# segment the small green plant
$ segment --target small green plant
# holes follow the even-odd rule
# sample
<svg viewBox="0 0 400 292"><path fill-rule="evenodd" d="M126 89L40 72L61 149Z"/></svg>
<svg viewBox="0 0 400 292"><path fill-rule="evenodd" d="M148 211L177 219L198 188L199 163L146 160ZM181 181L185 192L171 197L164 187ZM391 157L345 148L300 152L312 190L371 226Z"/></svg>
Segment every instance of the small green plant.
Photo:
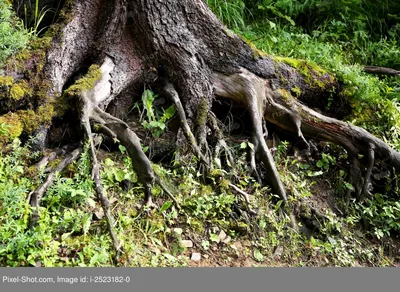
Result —
<svg viewBox="0 0 400 292"><path fill-rule="evenodd" d="M0 64L9 56L25 47L27 45L29 38L28 34L23 28L20 22L14 14L9 3L4 0L0 0Z"/></svg>
<svg viewBox="0 0 400 292"><path fill-rule="evenodd" d="M277 147L276 151L275 160L276 161L280 161L278 160L284 159L284 158L286 155L288 149L289 143L288 141L282 141Z"/></svg>
<svg viewBox="0 0 400 292"><path fill-rule="evenodd" d="M356 208L361 212L363 218L372 230L372 234L379 239L385 236L390 237L394 233L400 233L400 202L396 201L386 197L381 194L376 194L373 198L367 200L366 206L362 205L358 205Z"/></svg>
<svg viewBox="0 0 400 292"><path fill-rule="evenodd" d="M201 218L210 220L214 219L223 218L232 211L232 205L235 201L235 196L229 194L225 194L217 195L213 193L208 194L206 193L201 195L194 199L189 199L185 200L185 208L189 209L191 214L197 218Z"/></svg>
<svg viewBox="0 0 400 292"><path fill-rule="evenodd" d="M29 8L25 3L24 8L24 12L25 18L24 25L29 34L37 38L46 27L40 28L41 25L43 20L47 13L49 13L53 12L53 10L49 8L44 7L41 9L39 9L40 4L40 0L36 0L35 3L34 7L31 11L27 11L32 8ZM28 15L31 15L32 20L28 20Z"/></svg>
<svg viewBox="0 0 400 292"><path fill-rule="evenodd" d="M147 120L143 121L142 124L146 129L149 129L154 137L159 137L165 130L167 121L171 119L175 115L175 110L174 106L171 106L166 110L161 113L155 110L153 103L158 96L151 91L147 89L142 93L142 101L144 109L146 113Z"/></svg>
<svg viewBox="0 0 400 292"><path fill-rule="evenodd" d="M322 153L322 155L321 159L317 161L316 166L326 171L329 170L330 167L336 165L336 158L327 153Z"/></svg>

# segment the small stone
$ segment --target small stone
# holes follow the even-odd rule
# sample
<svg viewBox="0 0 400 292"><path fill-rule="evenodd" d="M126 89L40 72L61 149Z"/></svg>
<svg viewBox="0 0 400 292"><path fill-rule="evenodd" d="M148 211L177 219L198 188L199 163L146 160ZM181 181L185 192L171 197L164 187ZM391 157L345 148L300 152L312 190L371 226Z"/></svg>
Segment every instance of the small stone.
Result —
<svg viewBox="0 0 400 292"><path fill-rule="evenodd" d="M219 238L221 242L222 241L223 243L223 241L227 236L227 235L222 229L219 234Z"/></svg>
<svg viewBox="0 0 400 292"><path fill-rule="evenodd" d="M196 261L197 262L201 260L201 254L199 253L192 253L191 258L192 261Z"/></svg>
<svg viewBox="0 0 400 292"><path fill-rule="evenodd" d="M190 240L182 240L182 246L186 247L187 248L192 248L193 246L193 242Z"/></svg>
<svg viewBox="0 0 400 292"><path fill-rule="evenodd" d="M209 255L205 254L202 256L206 259L210 258L209 257Z"/></svg>
<svg viewBox="0 0 400 292"><path fill-rule="evenodd" d="M230 246L233 248L239 250L241 250L243 247L241 243L242 242L235 242Z"/></svg>
<svg viewBox="0 0 400 292"><path fill-rule="evenodd" d="M227 244L231 241L231 237L229 236L227 236L222 242L226 244Z"/></svg>
<svg viewBox="0 0 400 292"><path fill-rule="evenodd" d="M104 217L104 213L101 209L100 211L94 212L95 218L98 220L102 220Z"/></svg>
<svg viewBox="0 0 400 292"><path fill-rule="evenodd" d="M284 249L283 248L282 246L278 246L275 250L274 254L273 255L274 258L279 257L281 257L282 254Z"/></svg>

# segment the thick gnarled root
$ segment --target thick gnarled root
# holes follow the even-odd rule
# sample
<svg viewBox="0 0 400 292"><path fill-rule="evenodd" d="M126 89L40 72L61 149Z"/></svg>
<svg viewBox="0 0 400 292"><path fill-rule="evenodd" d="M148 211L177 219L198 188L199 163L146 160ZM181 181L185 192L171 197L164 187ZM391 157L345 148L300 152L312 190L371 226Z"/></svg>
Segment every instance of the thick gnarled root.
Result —
<svg viewBox="0 0 400 292"><path fill-rule="evenodd" d="M89 141L91 154L92 172L92 179L95 184L95 188L97 197L100 202L104 212L107 224L107 226L111 239L112 239L113 247L116 253L115 258L116 261L119 262L122 251L123 253L123 248L120 244L115 231L114 227L115 223L111 213L109 201L104 191L101 180L100 173L100 166L97 157L96 153L95 144L93 141L93 135L90 124L90 114L92 113L92 109L87 101L83 100L82 114L81 121L86 136Z"/></svg>
<svg viewBox="0 0 400 292"><path fill-rule="evenodd" d="M155 207L152 201L152 188L155 183L157 183L174 203L177 208L180 209L180 205L175 198L164 185L159 177L154 172L150 161L143 151L140 142L140 140L137 136L129 127L126 123L119 119L112 116L98 108L97 108L94 116L90 118L100 125L102 132L107 134L112 138L119 141L126 149L132 161L133 168L138 176L138 181L143 184L145 194L144 205Z"/></svg>
<svg viewBox="0 0 400 292"><path fill-rule="evenodd" d="M187 120L186 115L178 94L174 87L171 83L167 83L163 89L166 95L171 99L174 104L181 121L183 129L184 134L186 138L189 142L195 154L199 157L200 161L208 167L209 165L209 161L204 155L201 150L191 129Z"/></svg>
<svg viewBox="0 0 400 292"><path fill-rule="evenodd" d="M216 96L232 99L239 103L246 105L250 116L253 132L252 141L254 145L254 152L251 153L251 167L253 172L257 174L255 158L257 155L264 165L267 171L267 179L272 186L274 190L282 200L285 206L290 207L284 186L281 180L272 155L268 148L264 137L263 128L263 120L266 108L270 107L272 99L267 95L265 80L242 68L241 72L228 76L217 73L214 74L215 85L214 87ZM297 229L297 224L292 212L290 215L292 228ZM289 123L298 131L300 126L294 119ZM298 132L301 139L302 135L301 132ZM272 109L274 113L277 109ZM285 108L275 105L279 108Z"/></svg>

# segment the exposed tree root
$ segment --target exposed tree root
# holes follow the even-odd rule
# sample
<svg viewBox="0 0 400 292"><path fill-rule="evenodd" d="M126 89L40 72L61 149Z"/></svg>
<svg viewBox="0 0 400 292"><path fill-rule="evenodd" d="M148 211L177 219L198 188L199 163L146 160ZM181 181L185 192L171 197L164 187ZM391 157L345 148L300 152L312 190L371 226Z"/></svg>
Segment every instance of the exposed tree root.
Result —
<svg viewBox="0 0 400 292"><path fill-rule="evenodd" d="M167 195L174 203L177 209L180 210L182 209L180 205L177 200L168 189L157 175L156 176L156 182L162 189Z"/></svg>
<svg viewBox="0 0 400 292"><path fill-rule="evenodd" d="M257 170L256 159L256 151L255 147L250 147L249 151L250 161L250 174L254 176L259 183L263 182L262 181L261 177L258 172ZM257 139L254 135L251 140L251 142L253 145L257 145Z"/></svg>
<svg viewBox="0 0 400 292"><path fill-rule="evenodd" d="M166 194L171 198L178 209L181 209L180 205L172 194L168 190L154 172L150 161L144 153L138 137L129 127L125 122L109 114L100 108L98 105L108 98L112 92L112 88L110 82L110 73L115 65L111 59L106 58L101 68L102 75L100 79L92 90L79 92L73 92L80 101L81 123L90 144L92 163L92 178L95 184L95 188L97 196L103 208L107 223L108 230L110 234L116 254L116 259L118 262L123 249L118 240L114 227L114 222L110 208L110 204L102 185L100 174L100 166L98 162L93 137L91 123L95 124L94 128L99 131L105 134L114 140L118 140L121 144L125 146L132 161L133 168L144 188L145 202L146 206L152 206L152 188L155 183L159 184ZM172 95L176 94L173 89Z"/></svg>
<svg viewBox="0 0 400 292"><path fill-rule="evenodd" d="M369 73L378 74L391 75L400 76L400 71L390 68L385 67L373 66L365 66L364 69L365 72Z"/></svg>
<svg viewBox="0 0 400 292"><path fill-rule="evenodd" d="M362 200L369 195L371 173L376 159L379 158L384 162L389 164L400 171L400 153L392 149L384 142L363 129L348 123L344 122L322 115L302 104L293 98L284 99L280 97L279 93L270 91L267 95L268 99L276 100L274 102L270 102L270 106L279 101L282 106L289 108L296 109L301 119L301 132L307 137L319 140L328 141L340 145L346 149L349 155L353 160L350 172L350 180L354 187L354 192L358 200ZM294 132L291 121L281 117L285 115L276 114L267 116L268 120L287 131ZM365 156L366 160L366 166L365 170L361 168L358 159L359 154ZM289 104L286 100L290 100Z"/></svg>
<svg viewBox="0 0 400 292"><path fill-rule="evenodd" d="M42 169L46 168L48 164L56 159L61 156L63 156L72 150L73 150L79 147L80 146L76 143L77 144L69 144L62 147L44 156L40 161L35 164L35 168L39 170Z"/></svg>
<svg viewBox="0 0 400 292"><path fill-rule="evenodd" d="M367 163L365 175L364 174L363 186L358 198L358 201L362 202L366 197L370 197L371 193L370 194L371 186L371 180L372 170L375 163L375 154L374 145L372 144L368 146L367 155Z"/></svg>
<svg viewBox="0 0 400 292"><path fill-rule="evenodd" d="M358 200L362 200L369 195L370 179L376 157L400 170L400 153L392 149L381 140L359 127L322 115L302 104L287 92L272 91L269 81L259 77L244 69L240 73L230 75L214 74L215 94L220 97L229 98L248 107L252 121L254 133L252 139L255 145L255 151L267 169L269 178L276 193L286 202L287 198L271 155L262 134L262 121L263 117L272 123L284 129L297 135L304 143L306 152L310 151L310 144L306 141L305 136L315 139L328 141L343 146L354 159L350 175L351 182L354 186L354 191ZM359 154L366 156L367 162L365 172L356 166ZM255 168L254 154L252 154L251 162L252 168Z"/></svg>
<svg viewBox="0 0 400 292"><path fill-rule="evenodd" d="M215 136L217 140L217 142L214 150L213 161L218 164L217 162L220 157L221 157L221 153L224 152L226 156L227 162L227 163L231 168L234 164L234 161L233 156L223 136L223 134L218 124L217 120L215 116L211 111L208 115L209 121L210 121L209 125ZM223 167L220 165L218 165L218 167Z"/></svg>
<svg viewBox="0 0 400 292"><path fill-rule="evenodd" d="M231 152L224 139L221 139L220 141L219 139L215 147L213 158L214 162L217 163L218 167L222 167L220 163L220 162L218 166L218 158L219 160L219 161L223 151L225 153L228 164L231 168L234 164L234 161Z"/></svg>
<svg viewBox="0 0 400 292"><path fill-rule="evenodd" d="M218 73L214 74L214 84L215 94L221 97L234 99L234 100L247 106L250 116L253 129L253 134L252 138L255 153L251 154L251 168L255 168L255 154L259 156L267 171L268 175L268 179L274 190L283 201L285 206L289 205L285 189L279 175L273 158L264 139L263 126L263 118L266 105L266 98L265 81L244 69L240 73L229 76ZM294 229L297 229L297 224L294 216L290 213L291 224Z"/></svg>
<svg viewBox="0 0 400 292"><path fill-rule="evenodd" d="M39 209L41 201L43 197L47 190L53 182L56 177L56 174L62 171L67 166L76 160L82 152L82 148L79 147L68 154L66 158L52 171L48 175L44 183L35 190L30 196L30 203L33 208L33 212L31 216L30 225L31 227L36 225L39 219L40 219L39 214Z"/></svg>
<svg viewBox="0 0 400 292"><path fill-rule="evenodd" d="M245 198L245 200L247 207L249 213L255 215L257 214L257 212L251 208L251 204L249 196L249 194L245 192L236 186L231 183L229 183L229 186Z"/></svg>
<svg viewBox="0 0 400 292"><path fill-rule="evenodd" d="M174 87L171 83L167 83L164 87L164 91L168 97L172 100L174 104L181 121L183 127L183 131L186 137L190 143L192 148L196 155L200 158L201 162L205 164L206 166L210 165L208 160L203 154L200 147L199 146L196 141L196 139L192 132L187 120L186 115L178 94Z"/></svg>
<svg viewBox="0 0 400 292"><path fill-rule="evenodd" d="M109 201L105 193L101 182L100 171L100 166L98 162L96 152L95 145L93 141L93 136L90 124L90 116L92 112L90 101L86 100L84 95L81 101L83 105L81 113L81 122L90 145L92 168L92 179L95 184L95 188L97 197L100 202L104 212L106 220L109 233L113 243L113 247L116 253L115 259L118 263L122 251L122 247L121 247L114 229L114 221L111 214L110 205Z"/></svg>

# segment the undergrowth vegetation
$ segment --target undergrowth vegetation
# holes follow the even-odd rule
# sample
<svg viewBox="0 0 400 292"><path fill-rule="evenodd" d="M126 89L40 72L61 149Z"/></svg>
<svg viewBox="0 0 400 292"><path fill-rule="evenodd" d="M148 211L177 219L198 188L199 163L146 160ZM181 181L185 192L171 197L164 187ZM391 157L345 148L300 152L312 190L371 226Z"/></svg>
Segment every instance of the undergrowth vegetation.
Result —
<svg viewBox="0 0 400 292"><path fill-rule="evenodd" d="M322 208L326 219L317 223L318 231L312 234L294 232L288 227L289 219L280 207L282 203L277 196L271 196L269 188L261 186L248 176L245 167L246 155L242 148L237 146L238 164L227 177L222 169L215 169L208 177L210 183L206 185L199 182L201 175L195 167L196 163L172 170L168 170L159 165L155 165L156 171L174 193L184 211L178 211L159 188L154 191L155 201L161 208L143 213L140 205L143 193L124 148L120 147L120 153L103 153L102 181L107 191L116 221L116 230L126 253L121 263L126 264L129 255L129 264L137 266L187 266L190 253L194 250L202 253L203 259L211 265L216 264L238 266L248 265L257 266L271 265L278 266L320 266L393 265L383 243L370 243L370 236L381 237L398 228L394 223L398 210L380 200L376 203L369 202L369 208L351 209L355 213L344 217L328 208ZM90 173L90 162L88 152L84 151L79 160L58 176L55 182L47 192L40 211L41 216L38 226L29 229L30 207L28 203L30 193L39 182L28 171L28 165L35 155L28 147L15 140L0 157L0 236L0 265L5 266L113 266L113 252L109 236L105 231L104 213L95 198ZM345 189L340 170L334 167L336 162L327 154L319 160L312 163L305 163L288 154L287 143L282 143L275 158L280 166L279 170L284 182L292 192L290 200L297 203L308 202L315 195L321 196L313 187L329 177L337 177L331 182L339 189ZM257 215L247 214L244 201L228 187L227 178L250 194L251 207L257 210ZM362 216L374 227L359 232ZM193 242L194 247L186 246L187 241Z"/></svg>
<svg viewBox="0 0 400 292"><path fill-rule="evenodd" d="M10 55L16 52L21 49L28 43L29 37L27 31L23 28L22 24L18 21L13 12L8 1L4 0L0 0L0 64Z"/></svg>
<svg viewBox="0 0 400 292"><path fill-rule="evenodd" d="M160 188L154 188L154 200L160 209L142 212L143 191L123 146L119 146L119 152L110 153L102 150L102 182L111 204L117 235L125 251L120 265L143 266L177 266L198 265L188 260L194 251L202 254L201 265L250 266L383 266L396 264L396 240L400 230L399 179L389 181L388 175L379 181L384 183L375 194L364 203L352 202L346 207L346 191L353 188L347 177L347 154L343 149L324 143L318 146L321 150L320 155L307 161L298 158L292 153L290 144L282 140L273 150L282 180L289 190L291 202L298 206L297 212L308 225L299 233L288 227L290 219L281 209L282 201L248 175L246 149L253 146L246 140L230 141L229 147L237 159L228 172L218 166L206 177L197 168L196 158L185 165L173 165L154 164L155 171L173 193L183 209L178 210ZM400 81L394 77L376 77L363 72L363 65L376 65L400 69L400 49L397 43L400 35L400 5L389 1L355 0L326 1L322 0L302 1L278 0L249 1L233 0L207 0L214 12L227 26L265 52L290 63L291 58L311 61L334 75L344 86L343 95L351 101L352 111L349 121L365 128L381 138L391 146L400 151L400 120L399 115ZM90 171L90 155L86 147L78 161L59 174L43 198L38 225L30 229L30 194L44 179L44 168L38 174L29 167L40 155L16 139L0 151L0 266L112 266L114 253L110 238L106 231L105 216L95 194ZM7 1L0 0L0 62L23 47L36 33L29 33L14 20ZM173 107L156 111L154 103L158 96L150 90L146 90L136 108L140 110L142 127L154 137L161 136L176 111ZM249 195L250 206L231 188L230 183ZM8 135L7 124L1 123L0 136ZM308 208L312 204L319 213L316 218ZM257 210L257 216L248 211L248 207Z"/></svg>

